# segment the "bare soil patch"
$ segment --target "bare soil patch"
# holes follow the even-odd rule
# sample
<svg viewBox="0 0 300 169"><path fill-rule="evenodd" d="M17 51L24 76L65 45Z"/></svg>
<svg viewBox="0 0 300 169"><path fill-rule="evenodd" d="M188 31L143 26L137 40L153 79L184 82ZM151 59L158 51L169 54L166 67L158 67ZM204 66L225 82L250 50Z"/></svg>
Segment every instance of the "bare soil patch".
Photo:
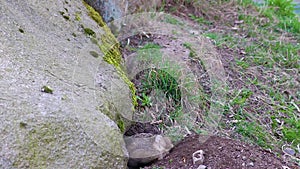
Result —
<svg viewBox="0 0 300 169"><path fill-rule="evenodd" d="M212 136L207 139L204 143L201 143L201 138L197 134L192 136L188 136L173 149L170 154L166 156L163 160L157 162L151 166L144 169L151 169L157 167L168 169L196 169L199 165L193 165L192 156L193 153L198 150L203 150L205 154L204 165L212 169L282 169L284 165L293 169L297 169L297 166L292 164L287 164L277 157L272 153L257 146L245 143L235 140L227 138L216 136Z"/></svg>

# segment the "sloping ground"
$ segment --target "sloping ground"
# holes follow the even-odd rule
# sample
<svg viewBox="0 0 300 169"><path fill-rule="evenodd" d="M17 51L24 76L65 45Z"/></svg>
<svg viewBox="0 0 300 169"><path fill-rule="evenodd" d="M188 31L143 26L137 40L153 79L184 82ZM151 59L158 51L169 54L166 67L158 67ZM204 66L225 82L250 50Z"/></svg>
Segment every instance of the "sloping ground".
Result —
<svg viewBox="0 0 300 169"><path fill-rule="evenodd" d="M300 50L299 43L300 23L293 21L294 26L282 28L280 23L287 22L273 13L270 18L269 8L259 9L250 3L233 1L225 2L217 1L218 5L214 6L208 2L204 2L198 5L184 1L178 6L172 1L164 5L165 10L174 14L192 21L203 26L203 35L212 39L216 45L226 72L229 87L228 96L228 103L225 107L223 121L220 125L219 135L233 138L261 146L266 149L270 149L271 153L258 147L237 141L218 137L211 137L204 143L200 144L196 137L192 136L187 138L175 148L165 159L154 164L158 168L188 168L193 166L191 154L197 150L201 149L205 151L205 157L204 164L209 167L214 168L283 168L286 164L292 168L299 168L299 153L297 147L300 143L299 124L299 88L299 76ZM284 147L290 147L294 152L289 152ZM274 8L279 11L280 7Z"/></svg>

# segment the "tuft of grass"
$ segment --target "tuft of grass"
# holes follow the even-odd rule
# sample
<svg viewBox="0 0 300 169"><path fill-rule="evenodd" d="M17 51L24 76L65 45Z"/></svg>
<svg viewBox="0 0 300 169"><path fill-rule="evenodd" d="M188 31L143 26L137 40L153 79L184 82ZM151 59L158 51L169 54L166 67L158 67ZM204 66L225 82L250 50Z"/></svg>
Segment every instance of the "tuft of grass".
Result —
<svg viewBox="0 0 300 169"><path fill-rule="evenodd" d="M289 125L288 127L284 127L282 131L283 135L284 135L284 139L289 142L293 143L294 146L298 146L296 145L300 144L300 122L299 118L292 117L292 118L287 119L283 120Z"/></svg>
<svg viewBox="0 0 300 169"><path fill-rule="evenodd" d="M174 17L170 15L166 15L165 20L166 23L169 23L175 25L183 25L185 24L181 22Z"/></svg>
<svg viewBox="0 0 300 169"><path fill-rule="evenodd" d="M202 17L198 17L192 14L189 14L190 19L194 20L196 22L201 25L202 24L210 25L213 23L211 21L207 20L206 19Z"/></svg>
<svg viewBox="0 0 300 169"><path fill-rule="evenodd" d="M270 143L270 140L269 135L266 130L261 127L261 126L254 122L247 122L243 121L237 124L237 132L249 140L250 140L250 142L257 144L262 147L265 148L273 148Z"/></svg>
<svg viewBox="0 0 300 169"><path fill-rule="evenodd" d="M276 15L280 16L295 17L295 12L294 14L295 7L295 3L294 5L293 0L265 0L265 1L269 7L270 7L278 14Z"/></svg>
<svg viewBox="0 0 300 169"><path fill-rule="evenodd" d="M197 55L195 51L192 47L192 44L187 42L183 43L183 46L189 50L190 50L189 57L193 58L197 56L195 55Z"/></svg>
<svg viewBox="0 0 300 169"><path fill-rule="evenodd" d="M294 12L295 8L295 3L294 5L293 0L265 0L265 2L267 5L265 9L263 10L262 14L267 17L272 21L275 21L275 19L279 20L277 24L278 27L288 32L295 33L300 33L300 24L299 19Z"/></svg>
<svg viewBox="0 0 300 169"><path fill-rule="evenodd" d="M162 47L154 43L148 43L143 46L138 48L135 52L138 54L137 58L144 63L152 63L157 68L149 68L142 71L138 76L140 80L137 96L139 100L141 111L146 113L150 110L152 121L162 121L159 126L159 127L163 133L171 137L173 141L179 141L184 135L187 132L185 128L195 131L199 125L194 123L195 119L193 112L183 112L190 105L198 105L191 111L195 111L199 107L204 107L203 112L207 105L204 102L208 101L204 99L205 95L203 91L197 91L193 88L200 87L194 83L193 76L184 74L182 68L179 64L173 61L163 58L162 52L160 50ZM182 45L191 51L193 51L192 43L185 42ZM182 91L186 92L183 99L182 97ZM155 106L159 106L160 108L155 110ZM186 107L182 107L182 102L183 102ZM144 114L142 114L142 119ZM195 93L188 93L193 92Z"/></svg>
<svg viewBox="0 0 300 169"><path fill-rule="evenodd" d="M136 96L138 97L136 98L142 102L141 106L152 106L151 97L148 96L144 93L143 92L141 98L140 96Z"/></svg>
<svg viewBox="0 0 300 169"><path fill-rule="evenodd" d="M180 103L181 97L179 86L179 84L178 84L173 76L167 72L163 70L155 69L151 69L147 72L146 73L146 77L142 82L143 86L143 90L145 91L150 90L148 89L154 90L156 89L161 90L166 94L167 98L171 98L172 99L178 104Z"/></svg>

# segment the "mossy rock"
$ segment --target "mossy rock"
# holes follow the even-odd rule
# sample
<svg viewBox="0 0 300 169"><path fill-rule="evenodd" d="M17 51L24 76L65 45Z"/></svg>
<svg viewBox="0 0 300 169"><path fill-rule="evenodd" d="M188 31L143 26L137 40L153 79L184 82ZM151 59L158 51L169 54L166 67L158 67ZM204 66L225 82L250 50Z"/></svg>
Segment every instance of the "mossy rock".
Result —
<svg viewBox="0 0 300 169"><path fill-rule="evenodd" d="M64 1L40 3L36 0L28 0L17 3L5 1L1 6L0 13L6 15L1 20L0 44L7 47L1 49L1 65L4 71L0 72L1 83L0 90L7 91L0 96L5 99L0 102L1 111L0 116L1 123L0 130L1 144L6 146L0 153L0 168L126 168L127 153L121 130L124 123L115 120L118 114L131 113L133 108L130 90L115 66L105 62L103 51L98 48L103 42L98 38L105 32L89 15L82 1ZM68 21L58 13L62 10L66 11L63 15L70 16ZM97 45L90 41L91 36L98 40ZM84 27L93 30L85 34ZM74 16L80 12L80 20ZM52 92L46 90L44 86L48 86ZM6 90L8 85L11 90ZM90 51L94 51L91 56Z"/></svg>

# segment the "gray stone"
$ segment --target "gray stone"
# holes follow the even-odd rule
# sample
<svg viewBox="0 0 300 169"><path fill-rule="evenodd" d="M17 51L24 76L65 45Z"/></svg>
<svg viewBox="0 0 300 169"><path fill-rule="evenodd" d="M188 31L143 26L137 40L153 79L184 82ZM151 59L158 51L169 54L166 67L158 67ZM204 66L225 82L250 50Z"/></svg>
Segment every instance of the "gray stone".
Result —
<svg viewBox="0 0 300 169"><path fill-rule="evenodd" d="M81 1L46 1L34 0L20 1L0 0L0 124L0 168L122 168L126 167L128 153L126 149L122 134L113 119L118 113L130 119L132 106L129 89L117 72L114 67L103 60L103 54L95 43L92 43L90 36L94 36L94 40L101 44L100 37L105 33L87 14L86 8ZM90 28L96 35L86 35L83 28ZM98 53L100 57L96 58L90 54L91 50ZM47 86L53 92L46 92L43 86Z"/></svg>
<svg viewBox="0 0 300 169"><path fill-rule="evenodd" d="M104 0L85 0L89 5L96 9L101 15L106 23L112 22L112 21L120 19L125 16L129 14L133 14L133 13L149 11L154 12L157 7L161 6L162 2L162 0L150 0L152 1L146 0L136 0L132 1L128 0L108 0L110 1Z"/></svg>
<svg viewBox="0 0 300 169"><path fill-rule="evenodd" d="M203 165L199 165L197 169L207 169L207 166Z"/></svg>
<svg viewBox="0 0 300 169"><path fill-rule="evenodd" d="M123 138L125 139L126 147L129 153L129 158L128 165L131 167L138 167L148 163L156 159L162 159L173 147L173 145L170 139L170 138L159 135L153 135L149 133L141 133L136 135Z"/></svg>
<svg viewBox="0 0 300 169"><path fill-rule="evenodd" d="M253 161L252 163L251 161L250 164L249 162L247 166L253 167L254 165Z"/></svg>
<svg viewBox="0 0 300 169"><path fill-rule="evenodd" d="M205 157L204 159L204 151L202 150L198 150L196 151L192 154L193 164L196 165L202 165L204 161Z"/></svg>
<svg viewBox="0 0 300 169"><path fill-rule="evenodd" d="M296 154L295 150L287 147L287 149L286 147L283 151L288 154L294 156Z"/></svg>
<svg viewBox="0 0 300 169"><path fill-rule="evenodd" d="M99 12L103 18L104 21L107 22L107 23L125 16L127 7L128 5L128 1L126 0L108 0L110 1L104 0L85 0L88 4L94 8L95 8L95 10Z"/></svg>

